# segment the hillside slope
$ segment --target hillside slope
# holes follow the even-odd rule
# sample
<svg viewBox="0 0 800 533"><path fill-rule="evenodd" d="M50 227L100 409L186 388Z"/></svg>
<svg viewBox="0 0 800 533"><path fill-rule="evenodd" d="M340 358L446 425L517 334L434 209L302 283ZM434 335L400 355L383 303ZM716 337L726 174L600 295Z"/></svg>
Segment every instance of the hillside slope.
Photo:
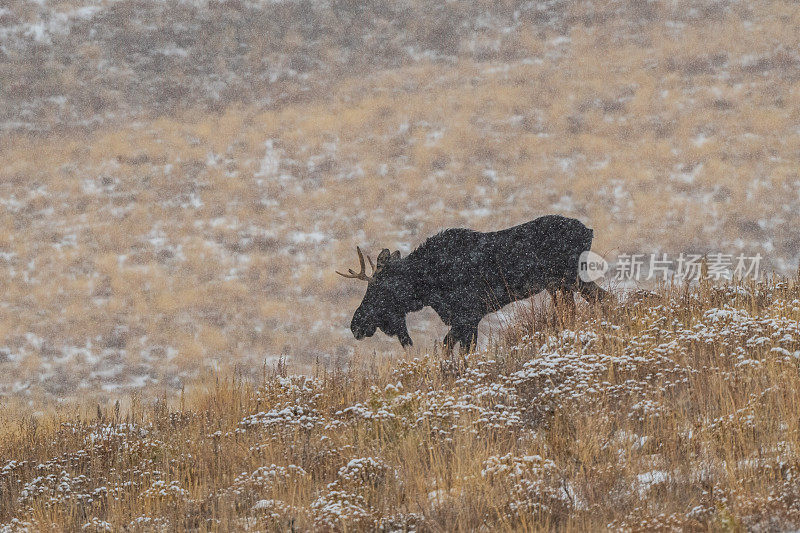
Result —
<svg viewBox="0 0 800 533"><path fill-rule="evenodd" d="M576 217L595 230L594 249L613 260L620 253L712 253L762 255L762 270L793 274L800 258L800 128L800 19L794 2L711 0L696 2L641 1L453 2L327 2L10 0L0 8L0 292L0 394L63 399L94 395L104 399L138 389L151 397L167 386L173 394L209 367L254 369L288 355L298 363L343 365L360 350L389 354L397 343L379 335L359 345L347 328L364 288L333 273L354 264L356 244L373 255L384 246L407 252L447 226L495 231L551 212ZM438 319L428 312L410 317L411 334L420 346L429 347L445 334Z"/></svg>

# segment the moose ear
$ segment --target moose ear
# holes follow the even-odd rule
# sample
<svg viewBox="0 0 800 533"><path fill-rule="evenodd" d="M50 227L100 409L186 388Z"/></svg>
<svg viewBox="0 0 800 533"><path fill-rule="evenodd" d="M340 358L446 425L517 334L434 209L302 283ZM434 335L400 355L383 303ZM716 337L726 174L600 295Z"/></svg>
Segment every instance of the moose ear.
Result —
<svg viewBox="0 0 800 533"><path fill-rule="evenodd" d="M391 254L390 259L391 261L395 261L400 259L400 252L401 251L397 250Z"/></svg>
<svg viewBox="0 0 800 533"><path fill-rule="evenodd" d="M390 260L391 254L389 249L385 248L380 252L377 258L376 263L376 271L380 271L382 269L386 266Z"/></svg>

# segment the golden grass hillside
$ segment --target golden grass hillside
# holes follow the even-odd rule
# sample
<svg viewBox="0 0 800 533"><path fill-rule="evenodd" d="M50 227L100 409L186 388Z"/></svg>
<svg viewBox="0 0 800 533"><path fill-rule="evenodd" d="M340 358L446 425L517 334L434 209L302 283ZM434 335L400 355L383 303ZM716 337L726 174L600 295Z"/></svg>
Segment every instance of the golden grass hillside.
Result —
<svg viewBox="0 0 800 533"><path fill-rule="evenodd" d="M800 257L800 18L793 2L550 2L540 14L529 2L448 6L452 13L424 13L424 4L388 25L377 3L358 16L314 12L321 37L314 41L302 28L284 34L225 31L207 26L214 39L185 37L187 25L226 16L248 18L248 3L169 3L150 26L140 19L154 8L129 2L51 2L55 11L73 13L70 33L37 19L35 4L20 0L2 12L24 45L5 43L9 76L15 72L42 90L23 104L13 99L0 137L0 393L33 400L98 395L102 398L141 389L152 397L167 388L172 394L208 368L238 367L252 376L282 356L303 364L343 365L359 350L394 351L396 343L379 336L359 346L347 329L364 288L334 275L355 262L355 244L374 253L385 245L406 253L443 227L497 230L553 211L580 219L595 230L595 250L613 257L618 252L761 253L765 270L792 273ZM209 102L169 87L220 78L226 69L281 67L295 72ZM410 318L411 333L423 353L444 334L438 319L428 312ZM105 96L97 116L85 116L80 98L104 87ZM86 74L116 64L108 79L104 70L94 84ZM393 46L399 56L379 56L368 52ZM249 50L246 59L224 62L235 50ZM107 39L81 49L81 38ZM299 21L288 10L277 21ZM265 24L270 12L253 12ZM83 3L101 11L76 11ZM440 21L460 21L449 31Z"/></svg>
<svg viewBox="0 0 800 533"><path fill-rule="evenodd" d="M484 348L454 365L437 354L383 359L365 356L343 371L316 366L310 374L296 375L282 364L268 368L257 383L224 374L213 375L178 399L152 402L133 397L124 404L58 408L22 416L22 408L0 410L3 432L0 448L0 530L167 531L443 531L476 530L773 531L800 527L800 372L800 283L794 279L743 285L672 287L603 310L582 306L572 318L532 305Z"/></svg>

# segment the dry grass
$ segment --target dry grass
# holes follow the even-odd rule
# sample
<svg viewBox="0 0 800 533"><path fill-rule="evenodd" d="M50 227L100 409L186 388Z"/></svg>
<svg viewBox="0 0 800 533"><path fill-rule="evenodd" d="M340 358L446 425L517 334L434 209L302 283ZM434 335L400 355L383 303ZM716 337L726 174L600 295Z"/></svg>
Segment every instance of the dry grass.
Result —
<svg viewBox="0 0 800 533"><path fill-rule="evenodd" d="M443 326L429 310L410 318L416 349L398 359L396 342L379 336L357 345L346 327L364 289L333 274L354 260L354 246L410 250L443 227L503 228L552 211L579 218L595 230L595 250L607 254L663 252L762 254L766 271L794 272L800 255L800 116L800 18L794 2L707 0L689 3L658 1L451 2L437 7L428 2L184 2L12 0L0 8L0 78L9 82L0 97L0 531L23 529L377 529L784 529L800 527L797 417L800 295L796 280L746 287L670 289L662 302L631 303L599 316L583 308L574 323L532 304L483 324L480 350L460 369L442 363L434 348Z"/></svg>
<svg viewBox="0 0 800 533"><path fill-rule="evenodd" d="M342 372L315 366L312 375L291 375L283 363L268 369L258 383L222 375L211 376L178 399L150 402L133 395L122 406L63 407L23 416L24 407L5 407L0 414L4 434L0 442L0 529L95 530L379 530L390 531L519 530L786 530L800 526L800 425L800 373L800 285L796 279L761 284L664 288L660 296L601 311L582 306L573 320L536 306L519 310L514 322L492 339L491 346L466 358L466 365L455 370L437 355L386 360L363 356Z"/></svg>

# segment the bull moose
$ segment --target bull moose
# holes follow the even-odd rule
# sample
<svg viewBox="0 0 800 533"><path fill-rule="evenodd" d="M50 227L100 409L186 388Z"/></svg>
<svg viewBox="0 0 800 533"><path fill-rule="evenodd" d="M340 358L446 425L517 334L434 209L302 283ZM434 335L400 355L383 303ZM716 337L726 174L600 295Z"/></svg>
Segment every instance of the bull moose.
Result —
<svg viewBox="0 0 800 533"><path fill-rule="evenodd" d="M578 275L580 255L591 248L593 231L577 220L557 215L546 215L517 226L494 232L482 232L461 228L447 229L430 238L403 259L398 252L383 248L374 264L367 255L373 274L366 275L363 252L357 247L361 272L349 269L349 274L337 273L345 277L368 281L366 293L351 322L351 331L357 340L372 336L378 328L389 336L396 336L404 348L412 345L405 318L406 314L430 305L450 329L442 342L449 351L457 342L464 351L475 345L479 323L483 317L510 303L547 290L556 302L556 293L561 292L569 306L574 306L573 292L579 292L589 303L605 299L608 293L594 283L581 280Z"/></svg>

